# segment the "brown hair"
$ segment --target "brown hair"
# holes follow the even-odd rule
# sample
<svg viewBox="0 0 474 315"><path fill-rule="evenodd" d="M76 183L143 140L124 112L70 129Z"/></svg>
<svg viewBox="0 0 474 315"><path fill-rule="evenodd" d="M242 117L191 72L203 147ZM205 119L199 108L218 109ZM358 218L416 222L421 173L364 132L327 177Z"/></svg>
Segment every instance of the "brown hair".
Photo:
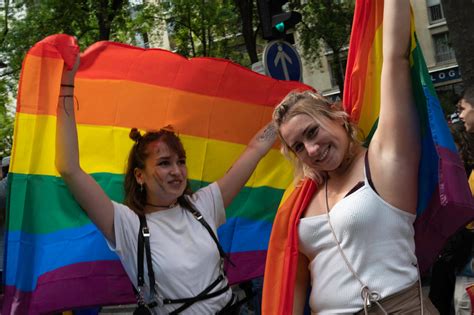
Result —
<svg viewBox="0 0 474 315"><path fill-rule="evenodd" d="M463 123L459 122L460 123L455 123L450 125L449 127L455 143L465 168L467 175L469 176L471 172L474 167L474 134L466 131Z"/></svg>
<svg viewBox="0 0 474 315"><path fill-rule="evenodd" d="M462 98L463 99L473 108L474 108L474 87L468 87L464 92Z"/></svg>
<svg viewBox="0 0 474 315"><path fill-rule="evenodd" d="M324 174L308 167L298 159L292 150L284 140L280 132L280 126L291 118L300 114L305 114L316 120L320 121L320 117L325 117L331 120L342 120L344 128L350 140L350 152L355 144L360 145L361 131L358 126L351 122L348 114L342 108L341 103L334 103L322 96L312 91L293 91L288 94L274 110L273 115L273 121L277 127L280 140L282 144L281 149L282 153L295 165L295 182L306 176L312 178L320 184L324 182Z"/></svg>
<svg viewBox="0 0 474 315"><path fill-rule="evenodd" d="M124 183L125 195L124 204L128 206L137 213L142 214L147 200L147 192L137 182L135 176L135 169L145 169L145 162L150 153L148 149L150 144L157 141L162 141L181 158L185 158L186 154L181 141L172 129L172 128L168 126L158 131L151 131L147 132L143 135L139 132L137 128L132 128L130 132L129 137L135 142L129 154ZM184 196L181 196L177 201L183 206L187 206L188 204ZM192 191L188 182L183 195L187 195L191 195Z"/></svg>

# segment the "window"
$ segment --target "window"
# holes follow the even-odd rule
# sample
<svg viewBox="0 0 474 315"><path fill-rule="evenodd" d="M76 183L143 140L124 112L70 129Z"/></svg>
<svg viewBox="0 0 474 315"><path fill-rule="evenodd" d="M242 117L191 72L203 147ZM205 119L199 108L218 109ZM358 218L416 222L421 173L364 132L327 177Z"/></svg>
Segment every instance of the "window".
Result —
<svg viewBox="0 0 474 315"><path fill-rule="evenodd" d="M342 52L340 56L341 60L339 65L335 63L334 59L332 58L328 60L329 64L329 70L331 85L333 88L338 86L337 81L337 79L335 75L337 68L339 69L341 74L342 74L342 79L344 80L347 61L347 57L346 53Z"/></svg>
<svg viewBox="0 0 474 315"><path fill-rule="evenodd" d="M446 33L435 34L432 36L435 50L435 57L437 62L442 62L449 61L455 59L455 56L454 51L450 45L448 32L444 32Z"/></svg>
<svg viewBox="0 0 474 315"><path fill-rule="evenodd" d="M427 5L428 13L430 24L432 24L444 19L444 15L440 1L441 0L427 0Z"/></svg>

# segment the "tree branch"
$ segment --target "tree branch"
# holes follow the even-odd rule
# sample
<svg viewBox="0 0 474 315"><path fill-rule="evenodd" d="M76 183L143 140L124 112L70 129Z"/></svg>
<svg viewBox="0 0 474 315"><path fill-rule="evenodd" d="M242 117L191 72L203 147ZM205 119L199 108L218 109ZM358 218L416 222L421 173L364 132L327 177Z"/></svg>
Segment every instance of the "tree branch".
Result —
<svg viewBox="0 0 474 315"><path fill-rule="evenodd" d="M4 0L5 7L4 10L4 27L0 41L0 45L4 45L3 44L9 31L8 24L8 18L9 4L9 0Z"/></svg>

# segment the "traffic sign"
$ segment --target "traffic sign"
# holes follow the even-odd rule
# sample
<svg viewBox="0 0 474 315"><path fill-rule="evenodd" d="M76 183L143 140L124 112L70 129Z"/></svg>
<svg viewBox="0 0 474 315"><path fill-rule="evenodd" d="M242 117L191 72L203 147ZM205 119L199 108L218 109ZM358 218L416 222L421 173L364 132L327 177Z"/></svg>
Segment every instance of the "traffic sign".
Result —
<svg viewBox="0 0 474 315"><path fill-rule="evenodd" d="M265 67L265 71L267 75L279 80L296 81L302 81L302 66L300 56L294 47L286 41L276 40L268 43L265 47L263 54L263 62Z"/></svg>

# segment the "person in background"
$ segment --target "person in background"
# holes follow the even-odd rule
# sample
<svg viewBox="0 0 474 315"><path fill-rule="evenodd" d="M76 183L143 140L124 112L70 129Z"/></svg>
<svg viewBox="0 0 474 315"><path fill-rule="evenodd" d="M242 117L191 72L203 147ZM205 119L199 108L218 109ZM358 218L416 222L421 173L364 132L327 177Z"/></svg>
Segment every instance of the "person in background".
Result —
<svg viewBox="0 0 474 315"><path fill-rule="evenodd" d="M455 307L457 310L456 314L460 314L460 306L462 303L467 310L469 299L467 294L463 297L463 291L459 288L453 304L453 298L455 295L455 284L463 282L468 283L472 282L474 274L467 266L470 261L472 256L471 252L473 243L473 235L471 225L460 230L450 238L433 265L431 269L429 298L442 315L455 314ZM459 114L456 113L450 116L452 117L449 127L460 156L465 168L466 176L469 177L474 167L474 133L470 133L466 132L463 122L458 118ZM459 281L456 280L457 276L460 277ZM460 101L456 103L460 105ZM459 301L463 299L463 302Z"/></svg>
<svg viewBox="0 0 474 315"><path fill-rule="evenodd" d="M467 262L464 262L462 270L456 277L454 293L454 307L456 315L467 315L472 313L472 307L470 298L466 289L474 284L474 243L473 239L474 235L474 222L472 222L463 230L468 231L462 233L469 233L465 243L470 245L467 258ZM459 146L459 151L465 164L471 164L474 157L472 154L474 145L473 146L474 128L474 87L468 87L465 91L459 103L458 109L460 113L459 117L464 124L467 135L461 135L463 139L468 139L462 143L464 144ZM471 192L474 192L474 176L473 172L468 172L468 175Z"/></svg>
<svg viewBox="0 0 474 315"><path fill-rule="evenodd" d="M474 87L470 87L465 90L459 104L458 109L460 113L459 118L463 121L466 131L470 133L474 133Z"/></svg>

